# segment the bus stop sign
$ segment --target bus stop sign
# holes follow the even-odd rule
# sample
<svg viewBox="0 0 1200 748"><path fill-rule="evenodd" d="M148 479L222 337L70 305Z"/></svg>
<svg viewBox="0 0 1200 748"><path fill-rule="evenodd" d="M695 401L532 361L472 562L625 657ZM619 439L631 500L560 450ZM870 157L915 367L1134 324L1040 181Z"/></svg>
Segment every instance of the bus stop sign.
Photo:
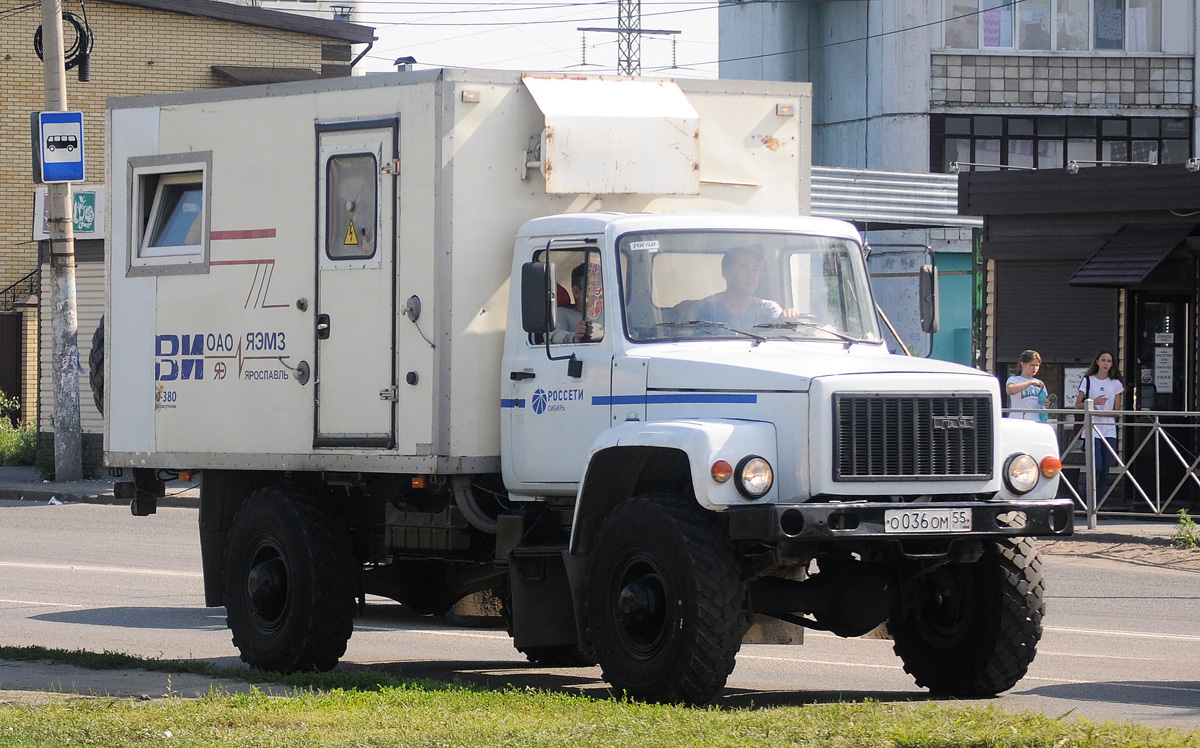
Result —
<svg viewBox="0 0 1200 748"><path fill-rule="evenodd" d="M81 111L69 112L42 112L38 113L37 146L35 151L38 155L40 164L40 181L44 183L84 182L83 127L83 116Z"/></svg>

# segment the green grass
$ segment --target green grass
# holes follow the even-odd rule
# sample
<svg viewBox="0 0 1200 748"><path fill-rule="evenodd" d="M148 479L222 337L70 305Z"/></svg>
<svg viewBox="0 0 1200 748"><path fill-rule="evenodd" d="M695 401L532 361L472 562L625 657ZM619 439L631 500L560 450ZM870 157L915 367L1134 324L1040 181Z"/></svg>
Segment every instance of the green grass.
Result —
<svg viewBox="0 0 1200 748"><path fill-rule="evenodd" d="M8 396L0 390L0 465L33 465L36 452L36 428L31 424L14 423L14 414L21 408L17 398Z"/></svg>
<svg viewBox="0 0 1200 748"><path fill-rule="evenodd" d="M1178 513L1180 522L1170 540L1175 547L1182 549L1195 549L1200 547L1200 529L1194 519L1191 518L1186 510L1180 509Z"/></svg>
<svg viewBox="0 0 1200 748"><path fill-rule="evenodd" d="M117 748L128 746L255 746L411 746L419 748L486 748L560 746L587 748L697 748L786 746L790 748L1106 748L1113 746L1200 748L1200 731L1165 730L1087 721L1068 714L1055 719L1032 714L1008 713L994 707L965 708L949 704L834 703L809 706L722 710L639 704L531 690L480 691L461 686L397 681L393 677L358 668L319 675L291 676L291 695L231 694L215 690L202 699L167 698L148 702L129 699L72 699L44 706L0 705L0 746L97 746ZM279 682L278 677L198 663L146 660L108 653L94 654L35 648L0 648L0 658L49 660L99 668L141 667L168 672L187 672L216 677Z"/></svg>

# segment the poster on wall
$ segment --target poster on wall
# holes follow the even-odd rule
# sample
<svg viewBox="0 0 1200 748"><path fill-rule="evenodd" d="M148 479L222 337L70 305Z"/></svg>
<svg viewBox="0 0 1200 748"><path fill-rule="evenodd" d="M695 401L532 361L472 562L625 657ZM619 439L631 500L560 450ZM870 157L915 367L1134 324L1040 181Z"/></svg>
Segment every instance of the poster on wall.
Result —
<svg viewBox="0 0 1200 748"><path fill-rule="evenodd" d="M1155 348L1154 359L1154 384L1158 393L1173 393L1174 348L1160 346Z"/></svg>
<svg viewBox="0 0 1200 748"><path fill-rule="evenodd" d="M1087 367L1068 367L1064 366L1063 370L1064 382L1064 408L1074 408L1079 391L1080 385L1087 370Z"/></svg>

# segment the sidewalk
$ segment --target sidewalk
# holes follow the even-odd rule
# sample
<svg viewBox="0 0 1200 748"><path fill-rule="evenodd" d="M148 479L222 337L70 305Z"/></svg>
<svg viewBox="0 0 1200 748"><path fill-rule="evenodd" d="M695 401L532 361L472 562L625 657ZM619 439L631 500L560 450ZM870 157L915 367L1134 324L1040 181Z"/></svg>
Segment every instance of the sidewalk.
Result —
<svg viewBox="0 0 1200 748"><path fill-rule="evenodd" d="M49 503L53 500L71 503L82 503L128 505L128 501L113 498L113 479L64 483L43 481L34 467L0 467L0 500L21 500L39 503ZM1099 519L1095 530L1087 530L1085 516L1077 513L1074 538L1093 542L1112 543L1142 543L1152 545L1168 545L1177 524L1177 517L1155 517L1148 515L1143 519L1135 519L1130 516ZM199 507L199 480L187 483L177 481L168 483L166 489L167 496L159 501L159 507Z"/></svg>
<svg viewBox="0 0 1200 748"><path fill-rule="evenodd" d="M120 479L111 478L73 482L43 481L36 468L24 466L0 466L0 500L25 501L42 504L55 502L104 504L128 506L129 500L115 498L113 494L113 482ZM160 507L199 507L199 483L197 479L189 483L174 481L166 484L166 497L158 501Z"/></svg>

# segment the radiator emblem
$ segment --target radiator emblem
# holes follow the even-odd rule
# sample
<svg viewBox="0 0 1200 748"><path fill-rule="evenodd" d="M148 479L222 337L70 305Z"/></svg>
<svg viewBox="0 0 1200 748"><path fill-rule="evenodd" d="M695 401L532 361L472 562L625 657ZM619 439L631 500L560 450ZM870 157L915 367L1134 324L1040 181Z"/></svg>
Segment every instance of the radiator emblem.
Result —
<svg viewBox="0 0 1200 748"><path fill-rule="evenodd" d="M932 429L938 430L974 429L976 425L976 420L975 416L963 415L941 415L941 416L931 416Z"/></svg>

